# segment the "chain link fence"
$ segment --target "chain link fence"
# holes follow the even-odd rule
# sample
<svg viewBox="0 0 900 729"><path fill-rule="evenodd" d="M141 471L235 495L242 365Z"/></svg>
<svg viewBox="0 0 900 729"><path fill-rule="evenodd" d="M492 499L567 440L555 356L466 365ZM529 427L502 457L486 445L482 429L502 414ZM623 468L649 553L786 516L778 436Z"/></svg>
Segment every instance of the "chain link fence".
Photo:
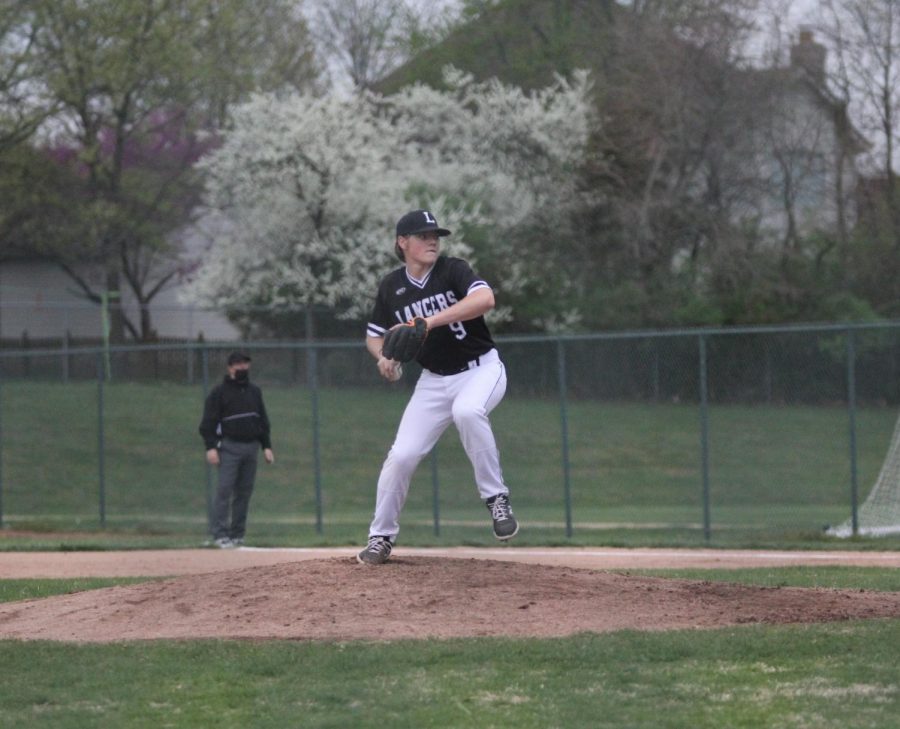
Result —
<svg viewBox="0 0 900 729"><path fill-rule="evenodd" d="M595 538L626 543L758 543L785 538L820 539L825 527L851 517L877 475L888 449L900 401L900 321L875 324L624 332L564 337L500 337L497 344L510 376L507 396L492 416L513 505L530 540L547 543ZM198 427L205 393L223 376L226 352L238 346L253 353L253 379L262 386L272 422L276 464L260 466L247 535L274 542L302 531L332 540L363 539L374 503L375 480L418 372L409 366L398 384L381 381L361 340L158 344L138 346L7 348L0 350L0 518L5 526L49 525L204 532L214 473L205 465ZM464 542L489 536L489 519L477 495L467 460L452 426L417 472L404 513L402 540Z"/></svg>

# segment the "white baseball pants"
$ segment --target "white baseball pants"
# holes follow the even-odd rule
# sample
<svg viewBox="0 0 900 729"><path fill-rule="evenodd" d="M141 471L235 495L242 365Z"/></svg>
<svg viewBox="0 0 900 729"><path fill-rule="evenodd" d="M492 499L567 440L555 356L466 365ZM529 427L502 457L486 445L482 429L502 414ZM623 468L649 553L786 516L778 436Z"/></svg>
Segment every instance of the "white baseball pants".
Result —
<svg viewBox="0 0 900 729"><path fill-rule="evenodd" d="M492 350L479 358L479 365L456 375L441 376L424 369L403 415L393 444L384 463L378 481L375 511L368 535L390 536L393 542L399 532L399 517L406 500L412 476L419 463L432 449L451 422L455 424L465 451L472 464L478 493L483 500L509 491L503 481L499 460L499 453L488 416L505 395L507 381L505 369L496 350Z"/></svg>

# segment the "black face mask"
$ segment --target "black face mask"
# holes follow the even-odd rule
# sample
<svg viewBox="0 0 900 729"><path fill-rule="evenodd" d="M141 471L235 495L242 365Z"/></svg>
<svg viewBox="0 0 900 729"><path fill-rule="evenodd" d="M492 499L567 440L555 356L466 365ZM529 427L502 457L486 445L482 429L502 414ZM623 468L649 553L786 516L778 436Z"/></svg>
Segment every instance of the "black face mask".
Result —
<svg viewBox="0 0 900 729"><path fill-rule="evenodd" d="M245 383L249 381L249 371L245 369L237 369L234 374L234 378L236 382L241 383Z"/></svg>

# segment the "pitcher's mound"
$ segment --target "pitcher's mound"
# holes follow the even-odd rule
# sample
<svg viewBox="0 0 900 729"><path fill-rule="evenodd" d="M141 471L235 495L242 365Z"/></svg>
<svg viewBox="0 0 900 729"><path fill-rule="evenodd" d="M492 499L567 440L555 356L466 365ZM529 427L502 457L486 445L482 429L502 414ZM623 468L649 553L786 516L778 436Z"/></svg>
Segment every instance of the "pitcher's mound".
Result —
<svg viewBox="0 0 900 729"><path fill-rule="evenodd" d="M153 639L222 638L316 640L379 640L489 636L544 637L625 629L650 630L714 627L747 623L801 623L900 616L900 593L798 588L768 588L699 581L640 577L591 570L487 560L426 557L394 558L384 566L360 566L354 559L340 558L297 562L182 577L0 605L0 638L38 639L89 642Z"/></svg>

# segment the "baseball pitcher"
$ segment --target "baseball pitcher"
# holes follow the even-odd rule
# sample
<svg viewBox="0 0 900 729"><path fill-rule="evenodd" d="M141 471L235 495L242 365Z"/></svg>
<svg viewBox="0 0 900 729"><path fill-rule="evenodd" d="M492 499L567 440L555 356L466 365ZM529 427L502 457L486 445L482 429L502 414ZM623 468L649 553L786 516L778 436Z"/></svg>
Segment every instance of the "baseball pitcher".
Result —
<svg viewBox="0 0 900 729"><path fill-rule="evenodd" d="M366 547L357 556L359 563L377 565L388 561L399 531L399 519L414 471L452 421L456 427L472 467L478 492L491 514L495 538L506 541L516 535L519 527L509 503L509 491L503 480L497 447L488 416L505 395L507 375L483 316L496 305L491 287L476 275L465 260L440 255L440 238L452 234L440 226L430 211L421 209L408 212L396 225L395 252L404 265L388 274L380 283L368 325L366 343L381 375L391 382L399 378L401 364L415 359L423 368L378 479L375 510Z"/></svg>

